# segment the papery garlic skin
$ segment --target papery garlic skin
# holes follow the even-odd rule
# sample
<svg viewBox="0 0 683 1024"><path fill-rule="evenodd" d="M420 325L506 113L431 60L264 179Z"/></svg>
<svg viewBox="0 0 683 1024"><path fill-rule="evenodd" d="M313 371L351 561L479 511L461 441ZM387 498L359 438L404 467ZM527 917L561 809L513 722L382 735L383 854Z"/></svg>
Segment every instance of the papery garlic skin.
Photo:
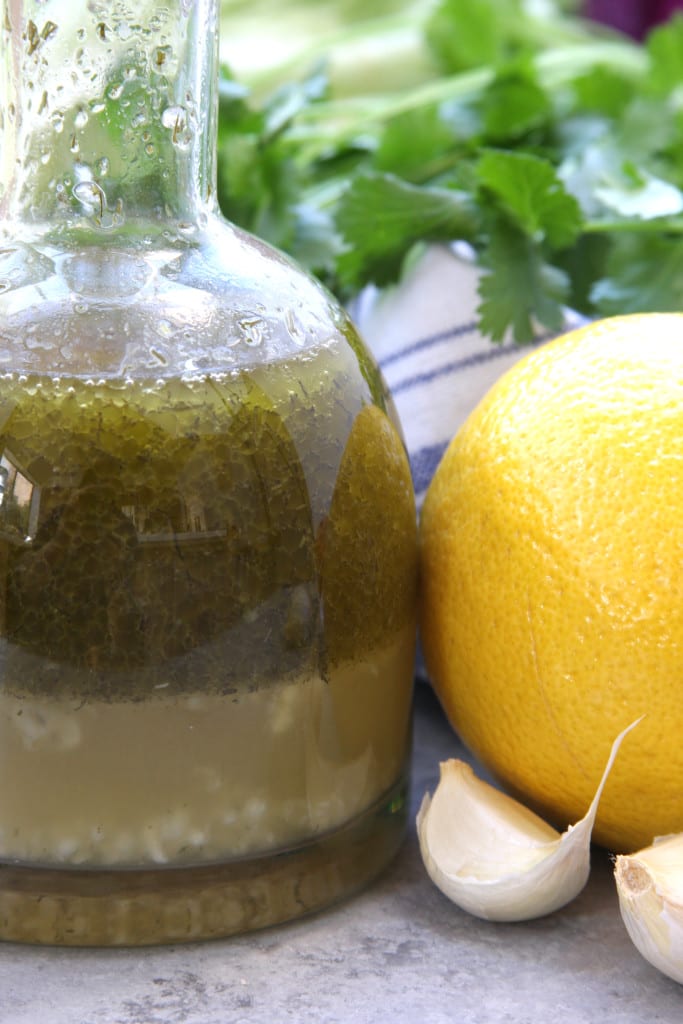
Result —
<svg viewBox="0 0 683 1024"><path fill-rule="evenodd" d="M590 839L601 793L623 738L638 723L634 722L616 738L594 798L584 818L561 834L522 804L476 777L469 765L455 758L441 763L440 781L433 796L425 795L416 819L422 859L429 875L438 888L457 905L475 916L494 921L522 921L550 914L576 897L586 885L590 869Z"/></svg>
<svg viewBox="0 0 683 1024"><path fill-rule="evenodd" d="M660 971L683 985L683 833L654 840L653 845L630 855L616 856L615 875L621 915L631 940L644 958Z"/></svg>
<svg viewBox="0 0 683 1024"><path fill-rule="evenodd" d="M441 763L441 780L433 797L425 795L418 814L417 823L422 858L428 873L439 889L461 908L478 917L499 921L521 921L549 914L574 898L585 886L589 872L589 843L578 843L580 834L561 848L562 835L521 804L476 777L468 764L456 759ZM454 828L462 830L459 841L453 844L448 837Z"/></svg>

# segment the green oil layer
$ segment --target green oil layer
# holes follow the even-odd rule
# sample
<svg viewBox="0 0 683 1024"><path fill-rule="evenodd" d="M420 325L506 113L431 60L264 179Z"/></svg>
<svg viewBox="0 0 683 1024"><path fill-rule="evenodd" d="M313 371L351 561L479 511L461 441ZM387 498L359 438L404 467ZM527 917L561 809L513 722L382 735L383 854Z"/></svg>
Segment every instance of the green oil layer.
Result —
<svg viewBox="0 0 683 1024"><path fill-rule="evenodd" d="M309 669L324 673L341 660L363 657L414 616L416 573L414 506L408 465L400 437L388 416L372 403L372 392L347 345L329 344L303 359L267 364L257 370L154 381L8 376L0 380L0 629L0 683L7 692L144 699L163 688L163 694L245 690Z"/></svg>

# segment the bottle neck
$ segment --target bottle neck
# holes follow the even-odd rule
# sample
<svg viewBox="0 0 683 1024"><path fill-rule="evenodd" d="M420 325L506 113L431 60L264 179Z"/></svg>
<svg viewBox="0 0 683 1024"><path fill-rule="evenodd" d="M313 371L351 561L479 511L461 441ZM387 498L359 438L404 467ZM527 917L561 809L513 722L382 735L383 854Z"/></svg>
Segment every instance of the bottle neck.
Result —
<svg viewBox="0 0 683 1024"><path fill-rule="evenodd" d="M68 0L0 0L0 227L21 229L23 239L105 230L134 235L174 221L186 229L215 207L215 149L216 143L218 23L217 0Z"/></svg>

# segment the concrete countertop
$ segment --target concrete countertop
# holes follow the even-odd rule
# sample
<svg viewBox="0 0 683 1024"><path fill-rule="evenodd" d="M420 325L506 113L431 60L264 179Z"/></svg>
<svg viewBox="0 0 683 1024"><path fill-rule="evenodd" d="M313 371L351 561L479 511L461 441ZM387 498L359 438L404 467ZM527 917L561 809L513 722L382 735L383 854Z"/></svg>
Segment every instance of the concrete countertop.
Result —
<svg viewBox="0 0 683 1024"><path fill-rule="evenodd" d="M0 943L0 1023L5 1024L277 1024L305 1022L316 1024L413 1024L544 1024L557 1019L579 1024L679 1024L683 1017L683 988L663 976L642 959L629 940L620 918L610 859L604 851L594 849L591 879L578 900L550 917L525 924L499 925L482 922L458 910L433 886L423 869L413 823L400 855L375 884L361 894L316 917L243 937L191 946L116 950L49 949ZM424 791L435 787L439 759L465 755L427 687L419 684L416 697L412 819Z"/></svg>

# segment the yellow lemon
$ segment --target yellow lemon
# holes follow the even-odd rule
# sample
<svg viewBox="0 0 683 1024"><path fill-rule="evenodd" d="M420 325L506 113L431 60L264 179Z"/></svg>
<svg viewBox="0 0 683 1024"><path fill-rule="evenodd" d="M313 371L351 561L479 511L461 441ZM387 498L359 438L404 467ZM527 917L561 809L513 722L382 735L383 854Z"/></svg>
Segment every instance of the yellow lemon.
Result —
<svg viewBox="0 0 683 1024"><path fill-rule="evenodd" d="M594 834L596 841L614 850L633 850L650 843L654 836L683 830L683 314L648 314L611 318L575 331L529 354L498 381L467 420L445 454L426 496L421 521L421 626L424 651L433 684L453 726L480 760L518 797L561 826L584 815L603 770L614 736L641 715L647 716L624 742L603 795Z"/></svg>

